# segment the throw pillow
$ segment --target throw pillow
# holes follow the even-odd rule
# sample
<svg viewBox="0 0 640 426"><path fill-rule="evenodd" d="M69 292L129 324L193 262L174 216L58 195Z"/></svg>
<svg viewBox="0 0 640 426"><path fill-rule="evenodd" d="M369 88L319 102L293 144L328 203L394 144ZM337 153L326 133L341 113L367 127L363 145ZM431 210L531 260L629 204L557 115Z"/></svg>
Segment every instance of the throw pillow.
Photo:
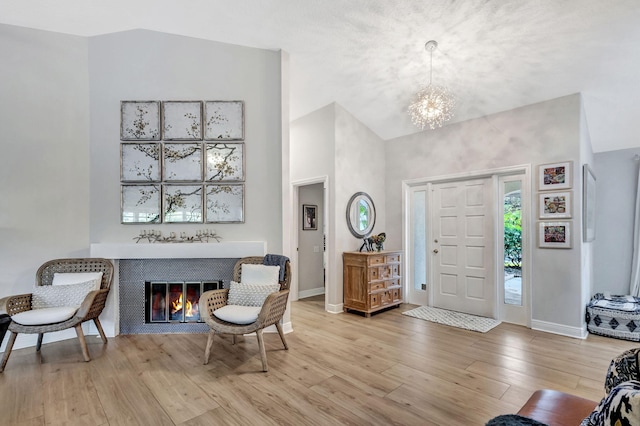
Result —
<svg viewBox="0 0 640 426"><path fill-rule="evenodd" d="M251 284L271 284L279 282L279 276L280 266L274 266L255 264L242 264L241 277L241 282Z"/></svg>
<svg viewBox="0 0 640 426"><path fill-rule="evenodd" d="M36 286L32 293L32 309L37 309L54 307L69 306L78 308L82 303L89 292L95 289L95 282L91 280L86 282L78 284L62 285L52 285Z"/></svg>
<svg viewBox="0 0 640 426"><path fill-rule="evenodd" d="M280 287L279 284L258 284L238 283L231 280L228 296L227 305L254 306L262 306L268 295L278 291Z"/></svg>
<svg viewBox="0 0 640 426"><path fill-rule="evenodd" d="M537 421L530 418L514 414L509 414L505 415L502 415L495 417L487 422L485 426L548 426L545 424Z"/></svg>
<svg viewBox="0 0 640 426"><path fill-rule="evenodd" d="M250 306L227 305L213 311L213 315L222 320L235 324L250 324L256 321L261 309L260 307Z"/></svg>
<svg viewBox="0 0 640 426"><path fill-rule="evenodd" d="M77 307L64 306L60 307L55 307L29 310L21 312L12 316L11 318L13 322L24 325L38 325L53 324L65 321L73 317L78 309Z"/></svg>
<svg viewBox="0 0 640 426"><path fill-rule="evenodd" d="M104 272L91 272L89 273L55 273L52 281L52 285L66 285L84 283L91 280L95 282L95 291L100 289L103 273Z"/></svg>
<svg viewBox="0 0 640 426"><path fill-rule="evenodd" d="M603 399L589 417L582 421L581 426L612 425L636 425L640 424L640 382L634 380L620 384L612 389L610 393Z"/></svg>
<svg viewBox="0 0 640 426"><path fill-rule="evenodd" d="M632 380L640 380L639 366L638 361L638 356L640 352L640 348L634 348L626 351L614 358L611 362L606 375L605 382L605 394L608 394L613 388L622 383Z"/></svg>

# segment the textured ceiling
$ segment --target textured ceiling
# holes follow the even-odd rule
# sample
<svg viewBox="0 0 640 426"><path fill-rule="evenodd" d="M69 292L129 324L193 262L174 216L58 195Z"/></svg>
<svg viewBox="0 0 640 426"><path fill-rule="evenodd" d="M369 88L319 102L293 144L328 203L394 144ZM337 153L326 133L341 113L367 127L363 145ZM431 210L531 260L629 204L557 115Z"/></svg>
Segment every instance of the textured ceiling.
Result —
<svg viewBox="0 0 640 426"><path fill-rule="evenodd" d="M634 103L640 99L640 0L635 0L215 0L0 0L0 23L86 36L141 28L254 47L285 50L290 53L291 117L295 119L336 101L385 140L419 131L411 123L406 111L412 95L428 81L428 56L423 44L432 38L440 43L433 57L434 83L448 85L458 100L454 121L462 121L578 92L582 93L592 144L596 152L640 146L636 124L640 110Z"/></svg>

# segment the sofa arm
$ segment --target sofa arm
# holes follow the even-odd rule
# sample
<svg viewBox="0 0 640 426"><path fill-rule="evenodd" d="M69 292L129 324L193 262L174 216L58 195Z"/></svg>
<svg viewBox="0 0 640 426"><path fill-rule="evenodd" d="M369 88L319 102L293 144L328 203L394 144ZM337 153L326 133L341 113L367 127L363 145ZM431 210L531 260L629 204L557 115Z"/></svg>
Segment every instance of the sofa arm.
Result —
<svg viewBox="0 0 640 426"><path fill-rule="evenodd" d="M595 409L598 403L581 397L558 391L545 389L536 391L518 412L518 415L530 418L549 425L553 425L562 426L566 425L577 426Z"/></svg>

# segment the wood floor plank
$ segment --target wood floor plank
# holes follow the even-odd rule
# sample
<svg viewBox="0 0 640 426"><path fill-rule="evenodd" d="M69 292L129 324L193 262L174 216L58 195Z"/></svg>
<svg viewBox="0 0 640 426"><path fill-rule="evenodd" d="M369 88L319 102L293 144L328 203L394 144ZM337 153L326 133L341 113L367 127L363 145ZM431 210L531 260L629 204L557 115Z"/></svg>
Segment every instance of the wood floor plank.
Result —
<svg viewBox="0 0 640 426"><path fill-rule="evenodd" d="M33 348L14 350L4 373L0 373L0 425L21 426L66 424L117 425L302 425L364 424L441 425L484 425L491 416L515 412L538 389L551 388L598 401L603 397L604 378L611 359L639 343L590 335L584 340L555 335L504 323L486 333L471 332L402 315L411 305L380 312L368 318L352 313L330 314L324 311L324 299L319 297L291 303L293 332L287 335L289 350L284 350L278 334L265 334L269 372L263 373L256 336L240 336L233 345L229 336L216 336L208 366L203 364L206 334L121 335L110 339L107 345L90 335L87 339L92 362L84 362L77 338L46 344L38 355Z"/></svg>

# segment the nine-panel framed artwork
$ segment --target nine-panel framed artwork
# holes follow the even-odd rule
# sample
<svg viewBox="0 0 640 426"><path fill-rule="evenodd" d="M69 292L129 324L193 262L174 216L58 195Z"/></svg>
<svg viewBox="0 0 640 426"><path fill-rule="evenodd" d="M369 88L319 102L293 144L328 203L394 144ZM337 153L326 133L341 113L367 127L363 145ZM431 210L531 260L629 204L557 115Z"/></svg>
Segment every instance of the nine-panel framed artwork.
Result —
<svg viewBox="0 0 640 426"><path fill-rule="evenodd" d="M244 101L121 101L120 151L121 161L121 223L126 224L173 223L244 223L245 170Z"/></svg>

